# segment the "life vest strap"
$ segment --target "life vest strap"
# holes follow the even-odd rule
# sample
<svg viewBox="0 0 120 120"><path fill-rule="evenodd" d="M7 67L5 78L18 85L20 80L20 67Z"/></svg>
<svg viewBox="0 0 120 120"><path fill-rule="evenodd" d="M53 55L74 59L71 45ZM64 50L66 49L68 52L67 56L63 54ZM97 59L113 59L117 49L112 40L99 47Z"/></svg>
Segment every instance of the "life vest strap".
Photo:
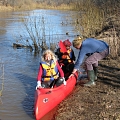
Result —
<svg viewBox="0 0 120 120"><path fill-rule="evenodd" d="M42 78L50 78L51 76L42 76ZM52 76L55 76L59 73L57 73L53 75Z"/></svg>

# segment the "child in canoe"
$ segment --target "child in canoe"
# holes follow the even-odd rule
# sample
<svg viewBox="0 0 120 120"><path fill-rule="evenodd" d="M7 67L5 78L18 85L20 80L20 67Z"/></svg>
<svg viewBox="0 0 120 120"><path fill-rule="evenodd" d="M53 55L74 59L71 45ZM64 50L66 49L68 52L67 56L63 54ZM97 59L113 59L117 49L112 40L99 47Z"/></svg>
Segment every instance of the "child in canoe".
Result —
<svg viewBox="0 0 120 120"><path fill-rule="evenodd" d="M74 52L71 47L72 44L71 43L69 40L69 39L65 40L64 40L62 45L59 45L59 47L55 53L57 56L58 57L60 66L62 66L62 70L64 71L65 75L65 76L69 76L73 70L74 66L75 57ZM62 49L65 48L65 50Z"/></svg>
<svg viewBox="0 0 120 120"><path fill-rule="evenodd" d="M39 88L50 88L54 86L54 85L58 86L63 83L64 83L65 86L66 84L66 82L64 78L64 74L63 71L60 66L57 60L57 58L56 58L54 53L50 50L47 50L43 53L42 58L42 62L41 60L38 73L37 80L37 84L36 89Z"/></svg>

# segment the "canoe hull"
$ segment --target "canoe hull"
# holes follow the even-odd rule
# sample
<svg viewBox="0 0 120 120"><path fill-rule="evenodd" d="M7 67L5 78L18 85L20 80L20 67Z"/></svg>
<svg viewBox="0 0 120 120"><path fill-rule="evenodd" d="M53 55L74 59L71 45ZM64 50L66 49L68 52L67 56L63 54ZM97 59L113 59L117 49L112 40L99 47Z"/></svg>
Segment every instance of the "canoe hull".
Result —
<svg viewBox="0 0 120 120"><path fill-rule="evenodd" d="M66 86L62 84L61 86L51 89L44 89L46 88L37 89L35 93L35 98L34 109L34 113L36 120L40 120L41 118L55 107L63 100L71 93L76 83L76 81L78 77L78 73L76 71L75 76L70 77L66 82L67 82L67 85Z"/></svg>

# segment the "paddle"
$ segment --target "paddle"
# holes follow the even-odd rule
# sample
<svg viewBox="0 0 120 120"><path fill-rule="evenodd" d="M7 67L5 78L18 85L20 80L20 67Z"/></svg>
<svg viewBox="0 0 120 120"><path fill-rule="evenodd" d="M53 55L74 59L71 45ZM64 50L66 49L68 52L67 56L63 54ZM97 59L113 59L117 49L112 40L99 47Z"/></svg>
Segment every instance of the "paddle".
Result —
<svg viewBox="0 0 120 120"><path fill-rule="evenodd" d="M65 46L61 40L60 39L59 46L62 52L67 52L67 50Z"/></svg>

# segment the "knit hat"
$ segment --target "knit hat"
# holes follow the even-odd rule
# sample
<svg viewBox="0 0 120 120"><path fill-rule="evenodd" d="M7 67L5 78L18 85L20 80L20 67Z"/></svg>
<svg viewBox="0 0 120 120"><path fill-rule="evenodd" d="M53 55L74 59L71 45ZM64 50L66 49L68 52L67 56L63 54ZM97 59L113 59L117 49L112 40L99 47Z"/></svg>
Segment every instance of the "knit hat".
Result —
<svg viewBox="0 0 120 120"><path fill-rule="evenodd" d="M63 41L63 43L65 46L69 46L70 47L72 45L70 41L69 40L68 38L67 40Z"/></svg>

